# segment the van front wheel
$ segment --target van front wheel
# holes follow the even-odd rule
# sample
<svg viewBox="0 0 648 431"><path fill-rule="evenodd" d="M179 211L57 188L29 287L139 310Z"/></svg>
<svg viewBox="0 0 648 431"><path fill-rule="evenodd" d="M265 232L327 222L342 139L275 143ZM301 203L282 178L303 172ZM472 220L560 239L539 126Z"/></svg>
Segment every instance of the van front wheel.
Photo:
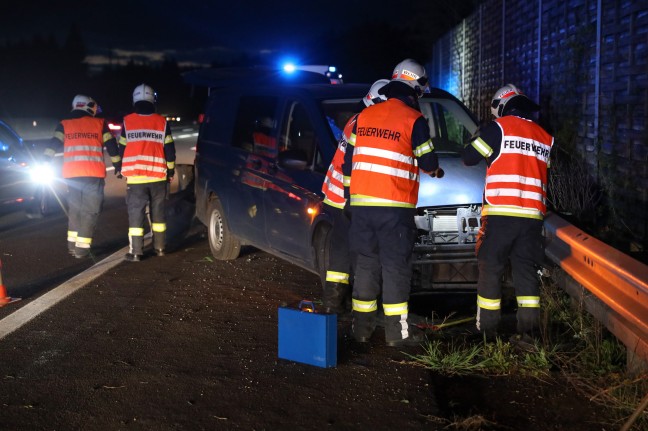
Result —
<svg viewBox="0 0 648 431"><path fill-rule="evenodd" d="M209 216L208 221L208 235L210 248L213 256L219 260L231 260L235 259L239 256L241 245L239 240L230 232L228 224L225 217L223 209L218 199L213 199L209 202L208 211Z"/></svg>

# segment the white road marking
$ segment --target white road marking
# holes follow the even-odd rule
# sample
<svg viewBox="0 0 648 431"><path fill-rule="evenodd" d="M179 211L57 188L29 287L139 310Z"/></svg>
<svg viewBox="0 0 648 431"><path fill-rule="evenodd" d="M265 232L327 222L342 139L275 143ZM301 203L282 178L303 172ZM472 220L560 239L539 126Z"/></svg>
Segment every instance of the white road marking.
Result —
<svg viewBox="0 0 648 431"><path fill-rule="evenodd" d="M9 315L0 321L0 339L13 332L40 314L97 278L110 269L124 261L124 256L129 250L128 245L93 266L50 291Z"/></svg>

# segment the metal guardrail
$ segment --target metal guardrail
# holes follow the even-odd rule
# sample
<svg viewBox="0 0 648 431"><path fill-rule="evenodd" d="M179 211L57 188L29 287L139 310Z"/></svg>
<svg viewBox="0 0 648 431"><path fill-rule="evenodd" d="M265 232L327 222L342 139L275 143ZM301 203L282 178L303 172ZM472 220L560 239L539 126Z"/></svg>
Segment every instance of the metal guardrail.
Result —
<svg viewBox="0 0 648 431"><path fill-rule="evenodd" d="M572 296L577 295L583 297L583 287L601 301L586 301L586 306L589 312L609 329L629 350L628 362L635 354L648 364L648 266L630 257L594 238L553 213L549 213L545 219L546 256L565 271L576 283L567 281L564 286Z"/></svg>

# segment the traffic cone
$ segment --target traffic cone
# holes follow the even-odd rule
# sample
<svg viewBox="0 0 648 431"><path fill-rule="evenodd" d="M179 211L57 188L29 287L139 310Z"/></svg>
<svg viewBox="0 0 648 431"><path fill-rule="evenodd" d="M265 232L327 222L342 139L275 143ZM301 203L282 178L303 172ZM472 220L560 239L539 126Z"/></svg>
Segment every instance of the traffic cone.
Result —
<svg viewBox="0 0 648 431"><path fill-rule="evenodd" d="M6 289L2 280L2 262L0 259L0 307L3 307L5 305L16 301L20 299L18 298L12 298L7 296Z"/></svg>

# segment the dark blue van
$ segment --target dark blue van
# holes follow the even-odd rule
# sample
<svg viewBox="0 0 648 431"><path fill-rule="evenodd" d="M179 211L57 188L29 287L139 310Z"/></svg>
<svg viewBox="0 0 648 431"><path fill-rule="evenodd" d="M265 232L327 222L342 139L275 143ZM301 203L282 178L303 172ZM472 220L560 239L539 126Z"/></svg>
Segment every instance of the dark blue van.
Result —
<svg viewBox="0 0 648 431"><path fill-rule="evenodd" d="M238 258L242 245L251 245L323 276L327 263L330 220L322 204L321 187L343 127L351 116L358 111L370 84L299 83L279 80L240 84L241 80L233 79L227 82L219 81L209 86L210 92L196 145L195 174L196 215L208 228L209 244L215 258L225 260ZM441 90L433 89L421 99L421 110L429 121L433 140L446 174L441 180L422 175L417 222L421 237L415 253L417 278L412 284L418 290L474 288L476 280L476 262L474 256L474 242L479 223L484 174L484 166L469 168L462 166L459 154L464 144L478 127L471 113L453 96Z"/></svg>

